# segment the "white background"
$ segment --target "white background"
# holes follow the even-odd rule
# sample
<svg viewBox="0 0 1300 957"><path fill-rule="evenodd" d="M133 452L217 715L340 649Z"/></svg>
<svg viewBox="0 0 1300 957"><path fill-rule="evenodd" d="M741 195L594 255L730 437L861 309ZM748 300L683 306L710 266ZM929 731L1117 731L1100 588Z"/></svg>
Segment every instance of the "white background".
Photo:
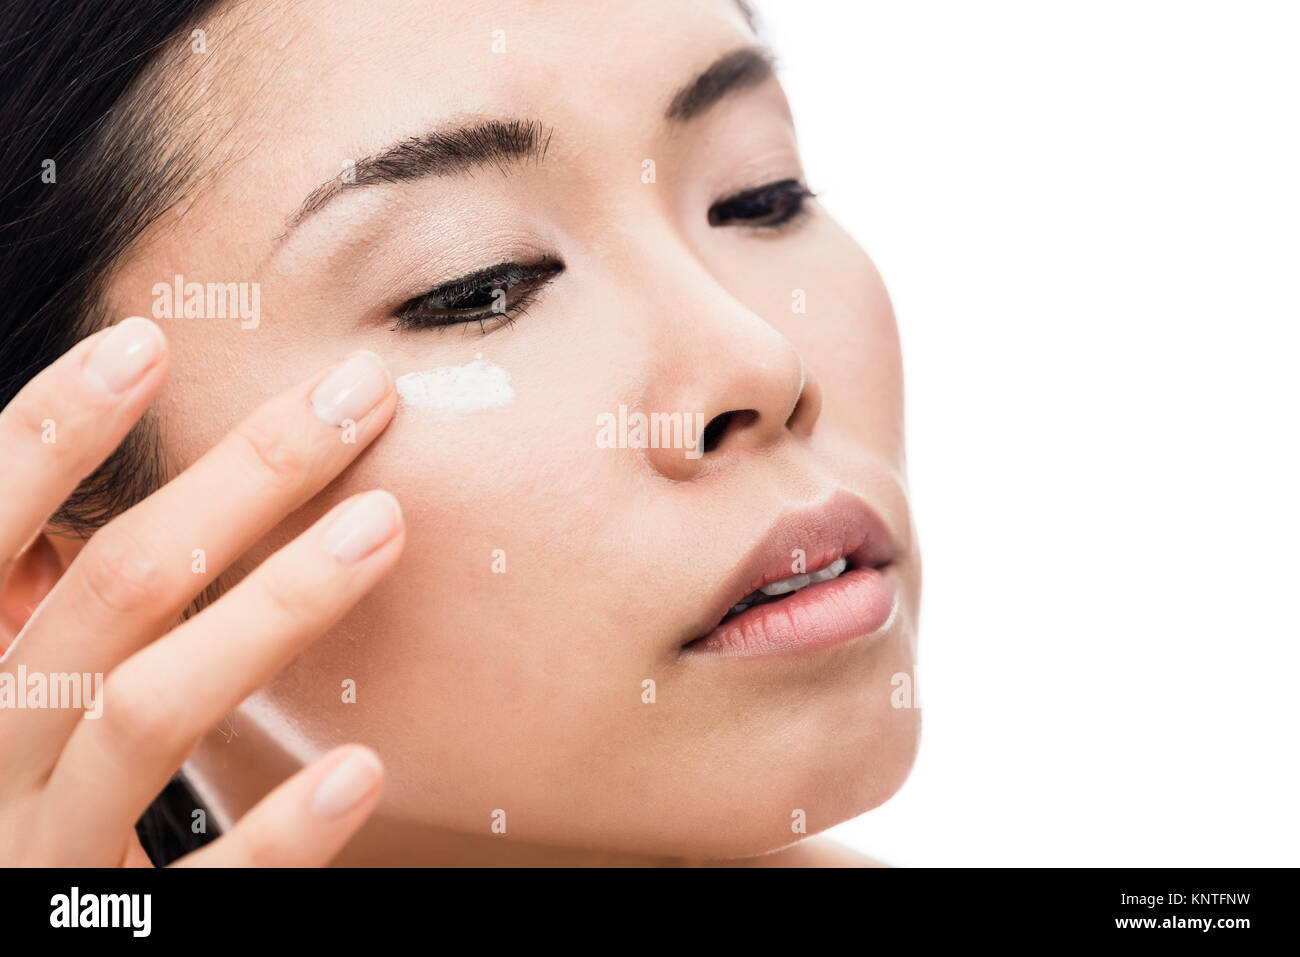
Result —
<svg viewBox="0 0 1300 957"><path fill-rule="evenodd" d="M914 776L892 801L831 833L880 860L897 865L1300 865L1296 700L1300 633L1300 455L1300 3L759 0L759 12L793 105L812 188L877 260L893 296L903 336L913 499L926 560L920 667L925 734Z"/></svg>

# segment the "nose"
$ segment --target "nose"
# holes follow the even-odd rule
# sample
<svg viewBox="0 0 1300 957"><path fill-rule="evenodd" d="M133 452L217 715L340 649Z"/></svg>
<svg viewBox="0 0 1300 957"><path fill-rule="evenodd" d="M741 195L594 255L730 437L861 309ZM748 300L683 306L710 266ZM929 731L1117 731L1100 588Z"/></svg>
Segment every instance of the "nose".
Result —
<svg viewBox="0 0 1300 957"><path fill-rule="evenodd" d="M664 338L655 337L656 364L642 399L650 413L679 413L689 426L684 433L695 439L693 448L672 447L675 443L653 442L643 451L655 471L677 481L687 480L725 457L759 451L786 438L810 436L822 408L822 390L815 376L787 338L724 290L713 285L708 302L700 302L699 289L693 290L691 310L678 310L673 318L656 326Z"/></svg>

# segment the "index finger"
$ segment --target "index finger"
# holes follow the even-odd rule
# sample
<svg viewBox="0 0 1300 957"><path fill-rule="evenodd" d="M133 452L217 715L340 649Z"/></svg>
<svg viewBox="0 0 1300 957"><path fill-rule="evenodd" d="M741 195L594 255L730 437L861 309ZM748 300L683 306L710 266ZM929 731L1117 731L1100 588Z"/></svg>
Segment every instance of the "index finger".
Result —
<svg viewBox="0 0 1300 957"><path fill-rule="evenodd" d="M169 628L187 605L239 556L304 503L321 491L385 428L396 407L396 391L385 363L374 353L360 352L264 403L190 467L147 498L113 520L90 539L35 614L24 659L30 669L106 672Z"/></svg>
<svg viewBox="0 0 1300 957"><path fill-rule="evenodd" d="M30 380L0 412L0 446L7 463L0 475L0 588L6 581L14 560L36 536L59 506L121 443L161 386L167 367L166 341L158 327L148 319L134 316L86 338Z"/></svg>

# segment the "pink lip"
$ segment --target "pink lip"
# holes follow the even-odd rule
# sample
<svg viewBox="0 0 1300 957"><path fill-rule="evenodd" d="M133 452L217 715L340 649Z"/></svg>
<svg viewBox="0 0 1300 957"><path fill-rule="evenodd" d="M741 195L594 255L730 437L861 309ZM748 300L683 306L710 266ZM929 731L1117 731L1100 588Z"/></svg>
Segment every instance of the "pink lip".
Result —
<svg viewBox="0 0 1300 957"><path fill-rule="evenodd" d="M886 568L896 555L896 546L884 522L858 497L839 491L822 506L784 516L754 549L723 588L697 633L703 635L682 648L686 654L745 655L779 654L827 648L878 631L891 619L897 599L897 585ZM729 609L752 591L793 575L794 549L803 549L805 570L817 571L840 557L847 557L850 568L833 580L810 585L778 601L754 606L719 625Z"/></svg>

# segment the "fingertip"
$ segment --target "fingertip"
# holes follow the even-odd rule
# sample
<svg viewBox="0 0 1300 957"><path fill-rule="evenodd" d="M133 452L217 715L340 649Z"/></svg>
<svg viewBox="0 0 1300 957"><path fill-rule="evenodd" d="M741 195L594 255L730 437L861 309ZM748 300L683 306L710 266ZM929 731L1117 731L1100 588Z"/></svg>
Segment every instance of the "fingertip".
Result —
<svg viewBox="0 0 1300 957"><path fill-rule="evenodd" d="M385 775L385 769L382 760L377 752L369 746L357 743L344 746L348 751L367 762L373 770L378 780L382 782Z"/></svg>
<svg viewBox="0 0 1300 957"><path fill-rule="evenodd" d="M396 522L399 528L404 525L404 517L401 505L395 495L386 489L377 489L373 492L387 501L393 510L396 516Z"/></svg>
<svg viewBox="0 0 1300 957"><path fill-rule="evenodd" d="M383 764L376 752L362 744L344 746L332 753L333 763L317 784L312 797L312 807L316 813L325 818L341 818L356 810L376 795L383 784L384 776Z"/></svg>
<svg viewBox="0 0 1300 957"><path fill-rule="evenodd" d="M404 526L401 508L393 494L381 489L358 494L334 510L322 521L323 531L320 542L323 549L345 564L355 564L371 555L401 536Z"/></svg>
<svg viewBox="0 0 1300 957"><path fill-rule="evenodd" d="M167 348L166 338L159 327L152 320L139 316L130 316L105 330L88 350L81 364L81 378L94 392L112 395L119 395L127 392L143 380L149 371L165 360Z"/></svg>

